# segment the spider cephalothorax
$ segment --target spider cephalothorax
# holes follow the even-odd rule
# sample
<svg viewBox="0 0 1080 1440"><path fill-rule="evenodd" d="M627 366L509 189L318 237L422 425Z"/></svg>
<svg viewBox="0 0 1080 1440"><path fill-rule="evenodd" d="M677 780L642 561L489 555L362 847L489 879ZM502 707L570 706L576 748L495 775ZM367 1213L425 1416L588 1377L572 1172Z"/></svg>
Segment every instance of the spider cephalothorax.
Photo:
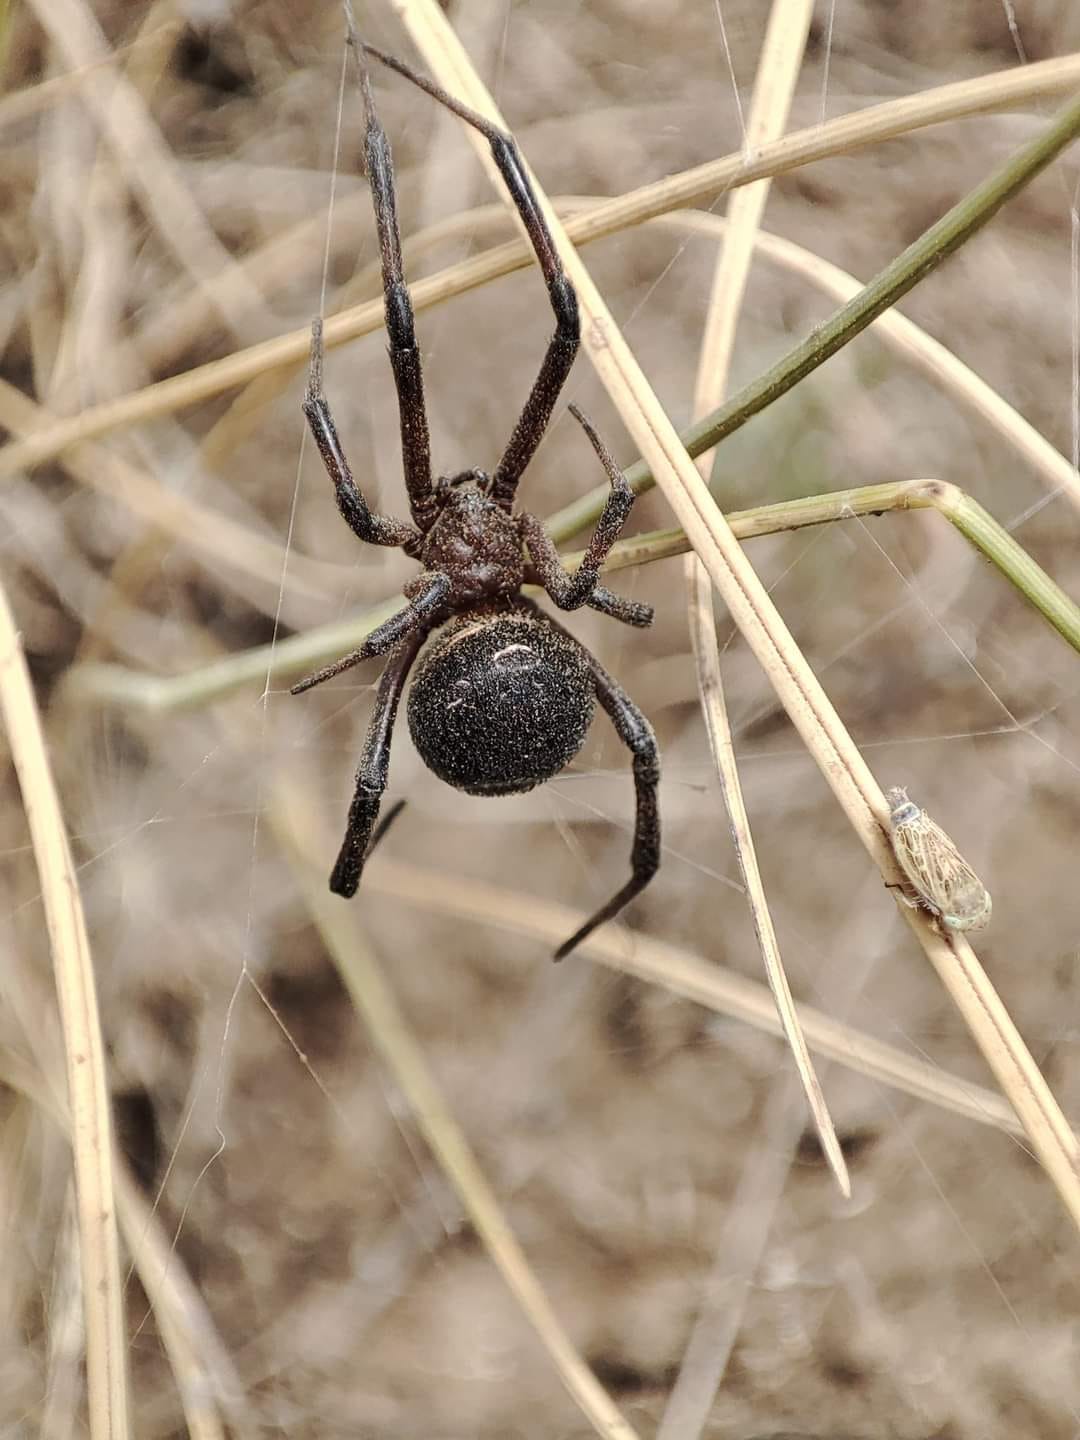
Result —
<svg viewBox="0 0 1080 1440"><path fill-rule="evenodd" d="M579 752L598 701L633 754L636 811L631 880L555 953L560 958L643 889L659 867L658 756L651 726L630 699L581 644L520 591L527 577L536 579L562 610L588 606L634 626L651 624L652 609L615 595L599 584L599 570L630 512L634 494L589 422L572 406L609 477L611 491L579 569L569 574L538 517L513 509L517 485L544 433L579 346L577 298L564 273L513 139L397 60L361 43L350 27L349 39L358 61L366 121L365 148L382 260L389 351L398 395L404 468L412 523L371 513L349 470L322 387L322 322L314 323L310 377L303 409L347 522L363 542L401 547L424 567L404 588L408 604L371 633L358 649L293 687L296 694L372 656L388 654L358 772L346 833L330 882L331 890L348 898L356 892L386 786L391 735L406 680L418 660L407 703L409 729L419 754L437 777L468 794L499 795L525 791L553 777ZM557 325L541 369L496 470L433 478L420 357L402 264L389 143L377 117L364 56L369 53L413 82L483 133L525 225L545 278Z"/></svg>

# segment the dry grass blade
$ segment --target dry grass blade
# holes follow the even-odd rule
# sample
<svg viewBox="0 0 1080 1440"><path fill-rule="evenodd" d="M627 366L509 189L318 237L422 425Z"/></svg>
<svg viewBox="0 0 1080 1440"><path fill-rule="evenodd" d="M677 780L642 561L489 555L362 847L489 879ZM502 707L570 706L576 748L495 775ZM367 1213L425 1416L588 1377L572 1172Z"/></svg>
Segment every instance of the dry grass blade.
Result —
<svg viewBox="0 0 1080 1440"><path fill-rule="evenodd" d="M1073 465L997 391L942 343L897 310L887 310L874 321L870 330L986 423L1054 489L1066 491L1074 501L1080 499L1080 483ZM762 254L792 272L804 276L812 285L843 304L855 297L863 287L860 281L839 267L784 238L758 230L754 244ZM699 211L657 218L655 223L723 238L729 222Z"/></svg>
<svg viewBox="0 0 1080 1440"><path fill-rule="evenodd" d="M79 1263L79 1239L75 1216L74 1186L68 1183L58 1237L54 1251L50 1292L47 1303L50 1320L46 1363L45 1398L40 1421L39 1440L65 1440L76 1432L81 1407L81 1378L85 1355L83 1301Z"/></svg>
<svg viewBox="0 0 1080 1440"><path fill-rule="evenodd" d="M184 271L205 290L239 340L250 340L268 319L262 297L214 234L184 183L171 153L134 86L105 63L111 58L107 42L95 16L81 0L32 0L38 19L72 70L80 72L82 93L103 133L143 201L147 216Z"/></svg>
<svg viewBox="0 0 1080 1440"><path fill-rule="evenodd" d="M1080 86L1080 56L1065 56L937 88L912 97L886 102L791 135L754 158L755 166L765 163L764 174L770 174L774 164L790 169L790 146L801 144L799 165L958 117L1000 110ZM147 317L137 335L136 348L154 369L168 369L183 350L213 322L213 308L202 292L194 291ZM305 218L252 253L243 262L249 277L267 294L274 294L283 283L295 281L321 252L325 226L324 216ZM358 216L368 217L367 195L341 196L335 212L335 246L354 246ZM602 202L600 210L609 213L617 228L639 223L646 215L634 215L635 208L655 206L655 187L647 186L626 196ZM711 193L741 183L737 170L746 157L730 156L688 172L697 187L713 176L715 166L725 167L725 178L717 181ZM527 251L520 245L504 250L512 269L528 263ZM599 236L573 231L573 237L579 244ZM706 189L694 197L679 204L705 199ZM613 233L610 220L601 234Z"/></svg>
<svg viewBox="0 0 1080 1440"><path fill-rule="evenodd" d="M882 792L705 486L539 186L535 189L568 276L578 293L588 354L644 459L651 469L720 595L869 854L889 885L901 878L887 836L888 813ZM950 990L979 1046L1020 1117L1036 1151L1079 1230L1080 1184L1073 1147L1062 1140L1068 1129L1054 1097L1007 1015L987 1006L985 976L976 989L957 978ZM498 124L505 124L437 6L428 0L399 0L397 8L437 82ZM907 920L934 966L955 965L953 953L924 917L912 912ZM1038 147L1044 165L1048 149L1064 144L1080 122L1080 102L1074 102L1049 128Z"/></svg>
<svg viewBox="0 0 1080 1440"><path fill-rule="evenodd" d="M328 847L311 839L317 831L299 786L280 782L269 808L270 819L284 852L291 857L298 887L378 1051L408 1102L422 1135L460 1198L472 1224L555 1365L562 1381L598 1435L610 1440L637 1440L634 1432L590 1370L563 1327L508 1224L506 1218L426 1064L421 1047L411 1033L373 953L358 926L356 908L345 906L328 891L322 871L314 868L311 857Z"/></svg>
<svg viewBox="0 0 1080 1440"><path fill-rule="evenodd" d="M219 565L222 576L239 573L278 593L286 554L280 544L254 532L220 511L211 511L187 497L166 489L162 484L111 450L88 443L77 446L65 456L65 465L82 484L123 505L148 524ZM0 377L0 424L19 434L45 433L55 418ZM305 598L325 602L336 593L339 579L331 567L292 552L289 557L290 588Z"/></svg>
<svg viewBox="0 0 1080 1440"><path fill-rule="evenodd" d="M735 849L769 983L784 1034L790 1048L826 1159L845 1197L850 1197L851 1189L848 1171L809 1051L783 965L761 875L737 769L730 723L724 697L711 588L706 573L695 556L687 557L688 616L702 706L712 755L720 780Z"/></svg>
<svg viewBox="0 0 1080 1440"><path fill-rule="evenodd" d="M937 123L1013 105L1080 85L1080 56L1069 56L887 102L786 136L784 140L762 148L750 161L741 155L728 156L603 202L567 223L567 233L579 245L714 196L718 192ZM0 480L48 460L78 442L193 405L278 367L302 364L309 350L310 330L305 327L145 387L132 394L98 404L35 435L0 448ZM532 263L531 252L522 241L514 241L417 282L410 287L414 308L419 311ZM380 298L328 319L324 335L329 349L382 327L384 307ZM203 328L208 317L188 315L174 328L181 336ZM275 255L289 248L273 241Z"/></svg>
<svg viewBox="0 0 1080 1440"><path fill-rule="evenodd" d="M116 1180L117 1208L127 1244L154 1315L181 1398L190 1440L221 1440L226 1433L222 1412L228 1417L230 1434L241 1438L249 1432L242 1404L243 1386L200 1293L136 1184L118 1161Z"/></svg>
<svg viewBox="0 0 1080 1440"><path fill-rule="evenodd" d="M796 1012L762 881L735 759L731 728L724 696L711 587L701 562L691 553L685 565L688 600L688 620L706 726L757 937L769 981L822 1147L843 1194L850 1197L850 1178ZM731 198L725 243L718 256L705 323L694 403L695 419L718 407L725 395L739 313L770 182L763 179L736 192ZM775 0L759 60L745 138L748 154L781 135L786 123L810 25L812 9L804 0ZM722 1368L706 1381L690 1410L708 1409L722 1372ZM681 1427L701 1428L679 1401ZM708 480L708 458L698 459L703 476ZM686 1372L685 1366L675 1387L678 1395Z"/></svg>
<svg viewBox="0 0 1080 1440"><path fill-rule="evenodd" d="M585 919L577 910L498 886L393 860L382 853L373 858L365 883L373 890L413 906L484 927L493 925L512 934L525 935L550 948ZM798 1007L802 1027L816 1053L902 1092L1017 1137L1024 1134L1012 1108L996 1093L903 1053L899 1049L835 1020L809 1005ZM631 942L616 929L596 932L581 945L584 953L616 972L633 975L712 1010L779 1037L783 1033L772 996L766 986L709 963L685 950L639 935Z"/></svg>
<svg viewBox="0 0 1080 1440"><path fill-rule="evenodd" d="M709 1277L658 1432L658 1440L690 1440L704 1431L742 1322L750 1287L762 1258L802 1125L790 1109L795 1092L786 1077L775 1079L766 1112L766 1135L742 1172ZM724 693L711 585L702 561L691 552L685 562L688 619L704 718L757 938L777 1010L825 1157L845 1197L852 1194L848 1170L795 1007L768 904L740 782ZM704 417L724 400L738 321L770 181L763 179L731 196L726 242L718 253L704 329L694 399L694 418ZM760 54L744 142L748 153L783 134L809 31L813 7L804 0L774 0ZM708 451L697 460L704 479L708 481Z"/></svg>
<svg viewBox="0 0 1080 1440"><path fill-rule="evenodd" d="M218 1408L228 1414L233 1435L244 1437L249 1431L241 1405L242 1386L203 1301L168 1236L128 1172L122 1157L114 1151L113 1178L118 1221L141 1283L154 1308L155 1318L184 1405L185 1419L192 1440L219 1440L224 1432ZM71 1121L65 1097L41 1069L9 1050L0 1052L0 1081L44 1112L59 1129L70 1132ZM38 1066L48 1061L38 1054Z"/></svg>
<svg viewBox="0 0 1080 1440"><path fill-rule="evenodd" d="M915 96L871 106L852 115L792 134L754 158L754 166L766 165L762 173L771 175L773 163L789 169L790 146L801 141L801 164L961 116L1002 109L1080 86L1080 56L1066 56L934 89ZM213 322L213 307L201 291L194 291L147 317L136 337L136 348L154 369L168 369L178 355ZM326 221L319 216L300 221L289 231L267 242L243 262L249 276L266 294L273 294L283 283L294 281L321 251ZM569 227L578 244L647 218L638 208L655 215L655 186L648 186L617 199L601 201L594 221L607 214L603 230L578 233L579 219ZM335 245L354 246L359 214L367 218L368 200L362 192L340 199L335 211ZM689 172L698 187L713 175L715 166L725 167L725 177L693 197L674 203L691 203L719 190L742 183L738 171L746 157L729 156ZM528 252L522 245L511 245L500 252L510 270L528 263Z"/></svg>
<svg viewBox="0 0 1080 1440"><path fill-rule="evenodd" d="M113 1183L110 1112L93 970L79 892L30 677L5 592L0 587L0 704L30 829L49 935L65 1046L75 1172L82 1284L85 1309L87 1384L91 1440L126 1440L128 1433L125 1330Z"/></svg>

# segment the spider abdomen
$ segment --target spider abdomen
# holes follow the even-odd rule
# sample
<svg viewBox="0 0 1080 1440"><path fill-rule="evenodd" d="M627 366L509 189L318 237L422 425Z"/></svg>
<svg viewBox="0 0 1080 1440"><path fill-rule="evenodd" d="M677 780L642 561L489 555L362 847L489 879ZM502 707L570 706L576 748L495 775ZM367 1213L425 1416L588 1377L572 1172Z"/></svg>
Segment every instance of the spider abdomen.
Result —
<svg viewBox="0 0 1080 1440"><path fill-rule="evenodd" d="M427 766L446 783L469 794L494 795L527 791L556 775L579 752L592 719L595 694L591 671L575 644L543 620L521 612L502 615L465 616L439 632L419 660L408 698L408 724L415 746Z"/></svg>

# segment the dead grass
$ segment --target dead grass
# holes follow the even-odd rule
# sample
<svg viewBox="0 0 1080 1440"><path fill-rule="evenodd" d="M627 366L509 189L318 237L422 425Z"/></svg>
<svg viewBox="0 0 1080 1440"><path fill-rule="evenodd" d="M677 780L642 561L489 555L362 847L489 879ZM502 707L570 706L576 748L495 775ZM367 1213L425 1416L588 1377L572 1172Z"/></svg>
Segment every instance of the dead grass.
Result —
<svg viewBox="0 0 1080 1440"><path fill-rule="evenodd" d="M161 714L58 704L53 683L85 655L172 675L270 640L277 617L303 628L383 600L406 573L396 557L355 550L310 453L299 471L298 381L252 373L246 413L226 411L214 392L60 455L56 437L72 418L236 353L238 341L302 330L316 305L341 63L336 7L305 15L270 0L191 32L170 5L92 5L94 21L122 61L138 151L102 145L65 67L83 65L102 115L118 102L79 24L48 43L27 9L8 18L0 323L3 424L38 437L48 462L3 484L5 579L35 681L85 903L122 1147L174 1247L171 1299L160 1247L143 1257L160 1322L129 1286L134 1432L167 1435L185 1423L163 1344L182 1377L190 1428L411 1436L579 1435L587 1424L489 1260L403 1100L402 1082L355 1017L268 823L279 776L301 777L330 849L349 787L370 675L296 701L254 685L230 706ZM574 776L515 802L467 802L437 787L399 736L392 785L411 801L354 911L430 1071L564 1332L638 1435L655 1434L710 1271L754 1243L763 1258L743 1287L732 1358L704 1433L739 1440L790 1434L858 1440L1076 1435L1074 1233L1047 1181L1015 1135L901 1093L885 1076L831 1065L823 1082L855 1194L840 1202L786 1082L790 1065L774 1039L706 1009L705 977L654 983L680 949L745 986L760 965L713 787L672 561L621 573L622 588L659 606L655 630L632 638L592 616L575 625L655 719L665 755L666 864L630 921L648 941L627 971L550 965L542 901L586 909L625 868L629 785L623 753L598 726ZM876 775L911 787L978 865L996 900L982 960L1070 1117L1077 1113L1074 962L1080 902L1072 877L1080 804L1075 655L937 518L908 514L752 540L748 555ZM618 195L739 148L715 8L604 1L571 11L538 1L506 12L467 8L453 17L549 193ZM765 887L795 994L931 1068L961 1106L988 1079L750 656L719 611L724 685ZM1036 439L1019 459L986 423L868 336L722 447L724 509L931 473L976 495L1071 595L1080 593L1074 509L1048 493ZM5 1112L5 1203L26 1258L6 1280L0 1424L63 1415L64 1309L41 1301L70 1271L63 1156L44 1140L30 1076L51 1014L41 902L18 795L8 782L4 1078L30 1096ZM1077 166L1070 158L1016 201L904 307L1066 456L1071 453L1069 207ZM1024 107L895 138L780 176L769 201L769 229L866 278L1045 123L1050 103ZM490 462L551 324L536 274L524 271L420 314L433 428L442 467ZM838 8L828 66L827 116L1014 64L1004 13L973 0L930 16L924 6ZM611 234L586 252L598 285L676 424L688 421L716 239L658 227ZM406 233L486 199L461 136L402 86L379 76L378 97L395 149ZM367 490L400 508L393 397L378 335L332 353L327 383ZM759 372L827 311L801 276L753 266L733 356L733 388ZM359 107L347 91L329 311L374 253L356 162ZM591 487L574 426L556 425L528 477L529 504L549 513ZM1020 33L1037 62L1080 48L1080 23L1069 9L1016 5ZM765 12L725 2L722 12L742 95L751 88ZM626 462L634 450L584 361L568 388ZM814 29L790 123L810 130L820 118L827 47ZM462 260L458 235L413 262L417 279ZM388 7L363 17L377 43L406 48ZM215 266L206 236L227 256L215 311L198 285ZM634 514L641 530L671 522L655 495Z"/></svg>

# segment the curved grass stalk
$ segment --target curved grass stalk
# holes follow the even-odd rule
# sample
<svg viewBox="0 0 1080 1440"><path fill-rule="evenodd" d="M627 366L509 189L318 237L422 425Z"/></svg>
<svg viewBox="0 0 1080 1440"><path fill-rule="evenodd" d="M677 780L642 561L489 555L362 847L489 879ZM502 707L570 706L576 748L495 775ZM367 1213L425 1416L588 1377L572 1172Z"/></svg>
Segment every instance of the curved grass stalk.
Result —
<svg viewBox="0 0 1080 1440"><path fill-rule="evenodd" d="M1080 608L1025 550L1021 544L974 499L957 486L938 479L918 479L843 490L730 513L726 519L739 540L853 518L904 510L933 510L941 515L983 555L1074 649L1080 654ZM674 528L645 533L615 544L604 570L613 571L685 553L691 548L682 529ZM573 566L585 553L581 550L564 555L565 564Z"/></svg>
<svg viewBox="0 0 1080 1440"><path fill-rule="evenodd" d="M792 150L796 152L795 164L807 164L831 154L850 151L938 123L999 111L1080 87L1080 55L1068 55L958 82L872 106L799 132L759 151L753 159L770 173L777 163L788 169ZM305 218L269 240L240 262L263 294L276 294L282 286L302 283L322 256L326 218L322 214ZM191 348L214 322L212 301L197 289L150 315L135 334L135 347L152 370L172 370L176 356ZM667 179L601 203L603 229L579 233L575 225L573 239L580 244L642 221L644 208L656 215L657 188L673 183ZM740 183L728 173L739 157L729 156L687 172L699 192L682 201L689 205ZM339 197L335 217L335 246L347 245L352 256L356 245L342 238L355 233L361 220L370 225L370 200L364 192ZM511 269L532 262L524 247L515 246Z"/></svg>
<svg viewBox="0 0 1080 1440"><path fill-rule="evenodd" d="M957 487L936 479L918 479L832 492L729 513L727 520L739 541L852 518L909 510L933 510L943 515L1030 602L1076 651L1080 654L1080 607L1048 576L1015 539L974 500ZM248 686L263 686L269 673L271 683L283 683L355 647L405 602L397 595L362 613L274 643L227 656L183 675L157 676L116 664L91 663L74 667L63 680L65 698L74 703L124 706L146 712L168 713L210 704ZM686 554L691 547L684 530L675 526L618 541L606 559L605 573ZM580 551L563 554L564 562L573 569L585 553Z"/></svg>
<svg viewBox="0 0 1080 1440"><path fill-rule="evenodd" d="M740 154L727 156L599 204L587 214L571 218L566 232L578 246L714 196L719 192L910 132L917 128L1015 104L1080 83L1080 55L1008 73L942 87L923 96L906 97L792 133L748 159ZM0 449L0 480L52 458L81 441L198 403L279 366L302 363L309 350L310 331L305 327L92 407ZM513 241L411 285L413 305L419 311L533 263L530 249L521 241ZM379 299L329 318L324 332L328 349L383 327L383 305Z"/></svg>
<svg viewBox="0 0 1080 1440"><path fill-rule="evenodd" d="M466 876L449 874L393 858L380 850L365 875L365 886L397 901L481 927L491 927L553 947L565 933L572 933L585 917L573 908ZM810 1005L799 1004L799 1016L812 1048L821 1056L905 1094L1020 1138L1024 1133L1011 1107L1000 1095L837 1020ZM765 985L685 950L636 932L631 939L617 927L596 931L582 943L583 953L617 973L632 975L720 1014L782 1039L783 1034L773 998Z"/></svg>

